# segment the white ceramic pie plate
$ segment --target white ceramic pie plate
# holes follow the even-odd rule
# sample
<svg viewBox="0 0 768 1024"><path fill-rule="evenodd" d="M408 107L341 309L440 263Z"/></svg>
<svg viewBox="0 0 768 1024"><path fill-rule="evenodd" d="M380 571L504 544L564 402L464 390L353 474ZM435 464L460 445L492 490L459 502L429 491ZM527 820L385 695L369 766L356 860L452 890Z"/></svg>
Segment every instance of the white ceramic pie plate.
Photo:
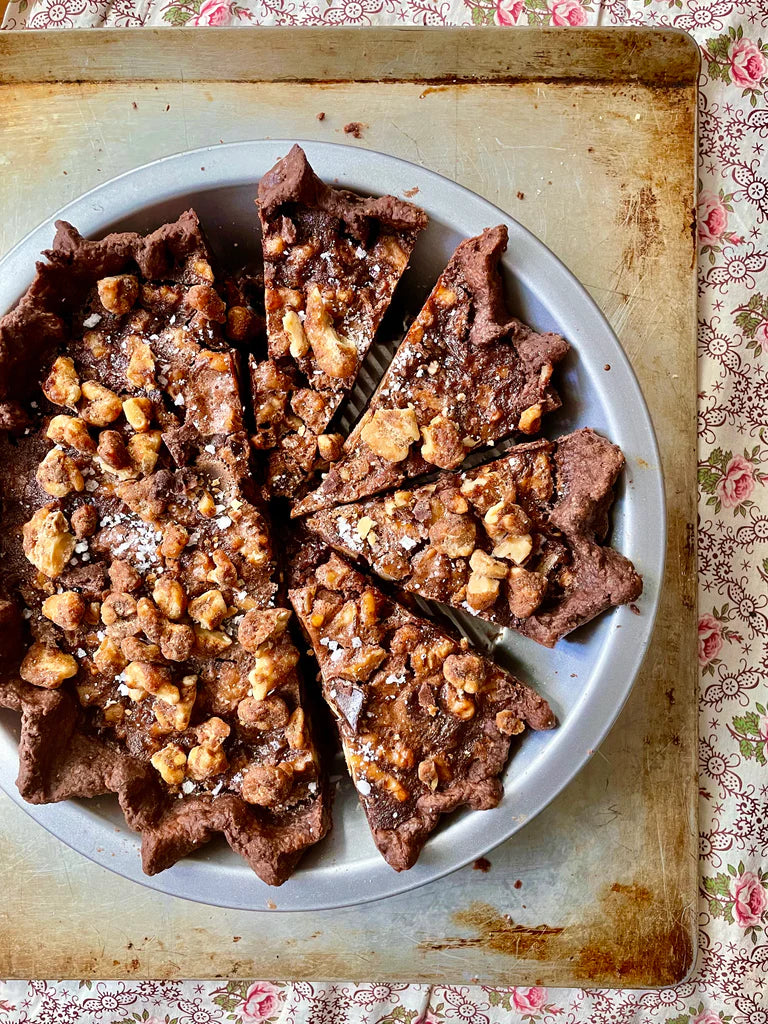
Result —
<svg viewBox="0 0 768 1024"><path fill-rule="evenodd" d="M565 407L545 424L550 437L588 424L622 447L628 462L613 515L612 544L634 561L646 584L638 616L625 607L609 612L550 651L509 632L499 643L523 677L546 696L559 718L560 727L551 733L525 733L505 773L505 795L499 807L487 812L458 812L446 820L428 842L415 868L399 874L390 869L376 851L352 786L344 777L337 787L332 833L305 856L294 875L278 890L263 884L223 841L214 843L151 879L141 872L138 837L127 830L114 797L44 806L24 804L16 791L18 717L0 711L0 785L29 815L72 848L113 871L163 892L226 907L264 910L269 899L281 910L305 910L348 906L399 893L441 877L491 850L527 823L553 799L588 760L614 722L631 689L651 636L662 577L666 537L663 487L654 431L637 381L615 335L583 287L542 243L498 208L447 179L406 161L354 147L306 142L308 159L322 178L362 192L402 194L413 187L431 222L419 241L398 296L406 310L414 314L460 240L494 224L506 223L511 238L504 262L509 303L516 314L536 328L561 332L575 349L556 379ZM196 209L215 252L231 266L242 264L259 250L258 222L253 201L258 180L291 145L282 141L251 141L179 154L131 171L90 191L35 229L0 262L0 312L11 308L30 282L38 254L52 243L55 218L69 219L85 236L98 237L112 230L151 230L191 206ZM638 470L638 459L655 468Z"/></svg>

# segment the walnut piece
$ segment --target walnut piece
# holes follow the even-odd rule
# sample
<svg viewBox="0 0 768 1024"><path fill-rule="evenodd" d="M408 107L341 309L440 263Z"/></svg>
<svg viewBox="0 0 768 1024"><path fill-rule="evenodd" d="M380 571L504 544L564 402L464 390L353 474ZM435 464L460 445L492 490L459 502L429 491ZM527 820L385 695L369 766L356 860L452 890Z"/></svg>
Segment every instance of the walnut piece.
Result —
<svg viewBox="0 0 768 1024"><path fill-rule="evenodd" d="M178 524L171 522L165 526L163 533L163 537L160 547L160 554L165 558L169 558L174 559L179 557L183 551L189 539L189 533L184 527Z"/></svg>
<svg viewBox="0 0 768 1024"><path fill-rule="evenodd" d="M48 376L42 385L42 389L49 401L56 405L66 406L74 409L81 396L80 382L72 359L66 356L60 356L54 361Z"/></svg>
<svg viewBox="0 0 768 1024"><path fill-rule="evenodd" d="M115 559L111 564L109 568L109 575L113 590L122 593L129 593L135 591L142 583L142 579L140 575L128 561L119 559Z"/></svg>
<svg viewBox="0 0 768 1024"><path fill-rule="evenodd" d="M82 400L80 407L80 416L87 423L94 426L103 427L115 421L122 414L122 402L117 394L95 381L89 380L81 384Z"/></svg>
<svg viewBox="0 0 768 1024"><path fill-rule="evenodd" d="M66 518L60 511L43 508L37 511L23 527L23 549L26 557L38 570L51 579L58 578L73 555L76 541L69 529Z"/></svg>
<svg viewBox="0 0 768 1024"><path fill-rule="evenodd" d="M19 672L22 679L36 686L47 689L58 689L65 680L76 675L78 670L77 662L72 656L61 651L55 645L43 643L34 643L29 649L21 664Z"/></svg>
<svg viewBox="0 0 768 1024"><path fill-rule="evenodd" d="M418 770L418 777L430 790L435 791L439 783L439 777L435 763L432 759L426 759L419 763Z"/></svg>
<svg viewBox="0 0 768 1024"><path fill-rule="evenodd" d="M285 730L285 736L289 745L293 749L299 750L306 749L309 745L309 739L307 730L305 714L302 708L296 708L291 715Z"/></svg>
<svg viewBox="0 0 768 1024"><path fill-rule="evenodd" d="M537 610L546 593L548 585L547 578L540 574L517 567L510 569L508 579L508 600L510 611L513 615L519 618L527 618Z"/></svg>
<svg viewBox="0 0 768 1024"><path fill-rule="evenodd" d="M470 517L448 513L435 522L429 529L429 540L436 550L446 555L450 558L467 557L474 552L476 537L476 529L474 523Z"/></svg>
<svg viewBox="0 0 768 1024"><path fill-rule="evenodd" d="M109 470L119 472L130 467L131 461L122 436L117 430L103 430L99 436L97 451L103 465Z"/></svg>
<svg viewBox="0 0 768 1024"><path fill-rule="evenodd" d="M187 598L184 590L179 582L164 574L157 581L154 587L152 595L161 612L170 620L178 620L184 615L187 605Z"/></svg>
<svg viewBox="0 0 768 1024"><path fill-rule="evenodd" d="M455 423L441 412L431 420L421 431L424 443L421 449L421 454L424 460L443 469L452 469L457 467L464 459L467 453L459 432Z"/></svg>
<svg viewBox="0 0 768 1024"><path fill-rule="evenodd" d="M473 701L470 696L460 693L451 683L446 683L441 690L441 697L444 708L448 713L462 720L469 720L475 715L475 706Z"/></svg>
<svg viewBox="0 0 768 1024"><path fill-rule="evenodd" d="M73 491L80 492L84 489L84 478L77 464L62 450L53 448L45 457L38 467L36 474L36 478L44 490L53 497L62 498Z"/></svg>
<svg viewBox="0 0 768 1024"><path fill-rule="evenodd" d="M94 663L99 672L113 677L122 672L128 661L123 654L121 648L113 638L105 637L100 644L93 656Z"/></svg>
<svg viewBox="0 0 768 1024"><path fill-rule="evenodd" d="M317 437L317 441L318 451L321 459L330 462L335 462L340 458L344 442L344 437L340 434L335 433L331 434L322 434Z"/></svg>
<svg viewBox="0 0 768 1024"><path fill-rule="evenodd" d="M486 672L482 659L471 653L450 655L445 661L443 667L443 673L446 680L459 690L474 694L480 691L485 681Z"/></svg>
<svg viewBox="0 0 768 1024"><path fill-rule="evenodd" d="M298 314L293 310L288 310L284 315L282 321L283 329L289 339L289 351L291 356L296 359L301 358L309 351L310 344Z"/></svg>
<svg viewBox="0 0 768 1024"><path fill-rule="evenodd" d="M350 376L356 370L358 359L357 348L353 341L339 334L335 329L318 286L313 284L307 293L306 314L304 325L304 330L311 346L316 361L321 370L330 377L343 378Z"/></svg>
<svg viewBox="0 0 768 1024"><path fill-rule="evenodd" d="M251 804L269 807L282 802L289 795L293 782L293 770L287 763L274 766L268 765L254 765L248 768L243 774L241 793L243 800Z"/></svg>
<svg viewBox="0 0 768 1024"><path fill-rule="evenodd" d="M42 604L42 614L64 630L73 630L78 628L82 621L86 610L86 604L84 598L79 594L73 591L67 591L48 597Z"/></svg>
<svg viewBox="0 0 768 1024"><path fill-rule="evenodd" d="M151 424L153 409L153 405L150 399L145 397L132 397L123 401L122 409L126 420L131 427L136 431L141 432L148 429Z"/></svg>
<svg viewBox="0 0 768 1024"><path fill-rule="evenodd" d="M187 762L187 773L189 777L197 781L202 781L225 771L228 766L228 760L225 751L221 749L212 749L202 746L195 746L189 752Z"/></svg>
<svg viewBox="0 0 768 1024"><path fill-rule="evenodd" d="M493 557L507 559L512 561L517 565L521 565L531 553L533 544L532 538L530 534L525 534L518 536L508 536L498 542L493 549Z"/></svg>
<svg viewBox="0 0 768 1024"><path fill-rule="evenodd" d="M204 747L211 750L217 750L221 748L224 742L229 736L231 731L230 726L220 718L214 716L197 727L196 733L199 744Z"/></svg>
<svg viewBox="0 0 768 1024"><path fill-rule="evenodd" d="M529 434L535 434L540 428L541 424L542 410L541 405L538 403L529 407L522 412L518 424L518 428L522 433Z"/></svg>
<svg viewBox="0 0 768 1024"><path fill-rule="evenodd" d="M45 435L55 443L69 446L82 453L93 455L96 451L96 445L91 436L84 421L78 418L65 415L58 415L51 418Z"/></svg>
<svg viewBox="0 0 768 1024"><path fill-rule="evenodd" d="M523 722L515 716L512 711L506 710L497 713L495 717L495 723L500 732L505 735L517 735L524 732L525 726Z"/></svg>
<svg viewBox="0 0 768 1024"><path fill-rule="evenodd" d="M132 275L125 274L103 278L96 283L100 300L105 309L116 315L124 315L130 311L138 298L139 290L138 279Z"/></svg>
<svg viewBox="0 0 768 1024"><path fill-rule="evenodd" d="M212 589L193 599L188 606L188 612L191 618L208 630L215 630L227 615L228 609L221 591Z"/></svg>
<svg viewBox="0 0 768 1024"><path fill-rule="evenodd" d="M286 703L278 696L269 696L259 702L252 697L246 697L238 704L237 713L240 723L246 727L264 731L286 727L290 716Z"/></svg>
<svg viewBox="0 0 768 1024"><path fill-rule="evenodd" d="M184 780L187 757L183 749L177 744L169 744L155 753L150 759L152 765L159 773L164 781L170 786L179 786Z"/></svg>
<svg viewBox="0 0 768 1024"><path fill-rule="evenodd" d="M143 342L138 342L134 347L126 371L126 377L130 384L138 388L151 389L156 386L155 375L155 360L150 346Z"/></svg>
<svg viewBox="0 0 768 1024"><path fill-rule="evenodd" d="M419 440L420 435L415 410L410 406L406 408L379 409L367 420L361 431L361 438L376 454L390 462L400 462L407 458L411 444Z"/></svg>
<svg viewBox="0 0 768 1024"><path fill-rule="evenodd" d="M193 285L186 294L186 304L191 308L197 310L210 320L223 324L227 319L225 303L214 288L208 283Z"/></svg>
<svg viewBox="0 0 768 1024"><path fill-rule="evenodd" d="M182 678L180 685L180 699L175 705L157 701L152 709L159 727L165 731L182 731L188 728L192 712L197 696L197 675L189 675Z"/></svg>
<svg viewBox="0 0 768 1024"><path fill-rule="evenodd" d="M267 640L275 639L284 633L291 616L291 611L286 609L252 609L245 614L238 627L238 640L245 649L251 653L257 653L259 649Z"/></svg>
<svg viewBox="0 0 768 1024"><path fill-rule="evenodd" d="M466 600L469 606L476 611L482 611L494 604L498 598L500 585L499 579L489 577L476 572L472 572L467 583Z"/></svg>
<svg viewBox="0 0 768 1024"><path fill-rule="evenodd" d="M99 527L99 518L98 513L92 505L83 504L72 513L71 520L71 525L77 539L84 539L93 535Z"/></svg>
<svg viewBox="0 0 768 1024"><path fill-rule="evenodd" d="M161 432L156 430L134 434L128 441L127 452L131 463L136 471L141 475L147 476L153 471L158 459L161 442Z"/></svg>

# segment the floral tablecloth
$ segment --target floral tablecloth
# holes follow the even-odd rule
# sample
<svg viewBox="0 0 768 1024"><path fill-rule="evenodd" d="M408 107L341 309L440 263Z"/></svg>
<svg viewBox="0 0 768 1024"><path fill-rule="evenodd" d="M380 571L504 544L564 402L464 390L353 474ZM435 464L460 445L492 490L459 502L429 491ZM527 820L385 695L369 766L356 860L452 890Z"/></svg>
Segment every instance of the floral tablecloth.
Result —
<svg viewBox="0 0 768 1024"><path fill-rule="evenodd" d="M265 982L0 983L0 1022L54 1024L375 1024L511 1024L521 1021L572 1024L768 1024L768 476L768 0L519 0L18 0L11 0L2 28L53 29L88 26L304 24L531 25L637 24L679 26L695 36L703 54L699 172L699 534L700 792L701 862L699 963L691 982L660 991L547 990L536 986L501 989L391 985L272 984Z"/></svg>

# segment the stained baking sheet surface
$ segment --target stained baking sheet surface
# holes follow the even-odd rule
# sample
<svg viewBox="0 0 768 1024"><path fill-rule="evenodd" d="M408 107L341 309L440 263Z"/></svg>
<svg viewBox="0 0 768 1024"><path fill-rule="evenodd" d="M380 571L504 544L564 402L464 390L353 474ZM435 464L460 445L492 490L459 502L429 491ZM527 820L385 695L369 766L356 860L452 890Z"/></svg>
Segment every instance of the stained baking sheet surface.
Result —
<svg viewBox="0 0 768 1024"><path fill-rule="evenodd" d="M642 985L668 982L683 975L691 962L695 889L693 438L695 302L691 226L694 182L695 57L671 81L658 78L665 46L680 60L680 35L613 33L610 47L623 46L626 81L596 77L607 46L595 34L569 32L567 46L546 36L548 81L506 79L531 77L534 55L508 54L503 83L199 82L162 81L176 57L160 53L148 32L142 59L156 81L1 86L5 166L0 177L0 252L65 201L105 178L150 159L197 145L259 136L344 139L343 124L358 119L366 125L360 145L412 159L453 178L506 209L546 242L586 284L613 324L643 384L659 434L667 488L670 535L665 599L651 656L618 724L586 770L532 825L491 855L488 873L467 869L413 894L352 911L271 917L269 946L261 940L262 917L202 908L141 890L69 853L4 801L0 865L20 878L0 916L0 976L69 976L254 974L325 978L371 977L408 979ZM106 33L92 33L91 64L127 73ZM384 68L391 41L370 32L367 62ZM478 67L498 68L498 57L483 51L482 35L472 35ZM316 60L294 35L289 41L302 68ZM65 904L67 924L50 929L51 907ZM118 899L132 904L130 924L110 910ZM456 68L455 33L444 33ZM257 50L260 34L242 33ZM43 927L50 938L42 951L38 937ZM71 942L73 914L80 941ZM574 64L590 74L567 74ZM17 56L3 70L28 60Z"/></svg>

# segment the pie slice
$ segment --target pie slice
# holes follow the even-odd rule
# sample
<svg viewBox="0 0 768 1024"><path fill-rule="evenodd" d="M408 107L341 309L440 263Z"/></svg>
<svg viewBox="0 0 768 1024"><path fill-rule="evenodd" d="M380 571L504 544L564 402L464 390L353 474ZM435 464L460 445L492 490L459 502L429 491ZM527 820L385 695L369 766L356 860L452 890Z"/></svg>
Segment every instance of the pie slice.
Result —
<svg viewBox="0 0 768 1024"><path fill-rule="evenodd" d="M380 852L395 871L411 868L441 815L464 805L477 809L496 807L504 791L499 776L507 761L512 736L522 733L526 724L535 729L551 729L556 722L546 700L430 621L420 618L379 590L338 555L326 552L306 573L306 581L290 590L290 600L310 639L321 668L323 694L336 717L347 764Z"/></svg>
<svg viewBox="0 0 768 1024"><path fill-rule="evenodd" d="M259 185L258 200L263 236L265 292L269 359L265 363L251 362L256 425L255 445L270 452L268 482L273 493L292 496L302 490L315 463L336 454L336 439L324 433L344 397L350 392L418 236L427 223L426 215L417 206L391 196L366 198L325 185L312 170L301 147L296 146L263 177Z"/></svg>
<svg viewBox="0 0 768 1024"><path fill-rule="evenodd" d="M636 600L642 590L642 581L631 562L611 548L600 544L607 532L614 487L625 461L620 449L588 428L554 441L536 441L513 448L503 458L467 472L441 475L433 483L317 513L307 518L305 525L332 547L366 563L383 578L396 581L404 590L475 614L498 625L511 628L548 646L610 607Z"/></svg>
<svg viewBox="0 0 768 1024"><path fill-rule="evenodd" d="M320 487L297 504L294 516L353 501L397 486L401 482L438 469L457 469L472 450L518 432L531 435L539 431L542 416L562 404L551 383L553 368L566 354L569 345L558 335L537 333L507 313L499 264L507 243L507 229L500 225L461 243L405 338L367 408Z"/></svg>
<svg viewBox="0 0 768 1024"><path fill-rule="evenodd" d="M149 875L161 871L220 832L266 882L281 884L305 848L320 839L329 826L326 789L304 714L297 653L287 627L292 612L281 604L268 523L250 482L248 441L239 391L237 354L225 341L232 319L218 291L196 216L190 212L145 238L126 232L92 243L61 222L51 252L18 307L0 321L0 484L4 497L0 545L5 570L0 585L0 705L22 712L18 789L34 804L116 792L129 825L141 832L144 868Z"/></svg>

